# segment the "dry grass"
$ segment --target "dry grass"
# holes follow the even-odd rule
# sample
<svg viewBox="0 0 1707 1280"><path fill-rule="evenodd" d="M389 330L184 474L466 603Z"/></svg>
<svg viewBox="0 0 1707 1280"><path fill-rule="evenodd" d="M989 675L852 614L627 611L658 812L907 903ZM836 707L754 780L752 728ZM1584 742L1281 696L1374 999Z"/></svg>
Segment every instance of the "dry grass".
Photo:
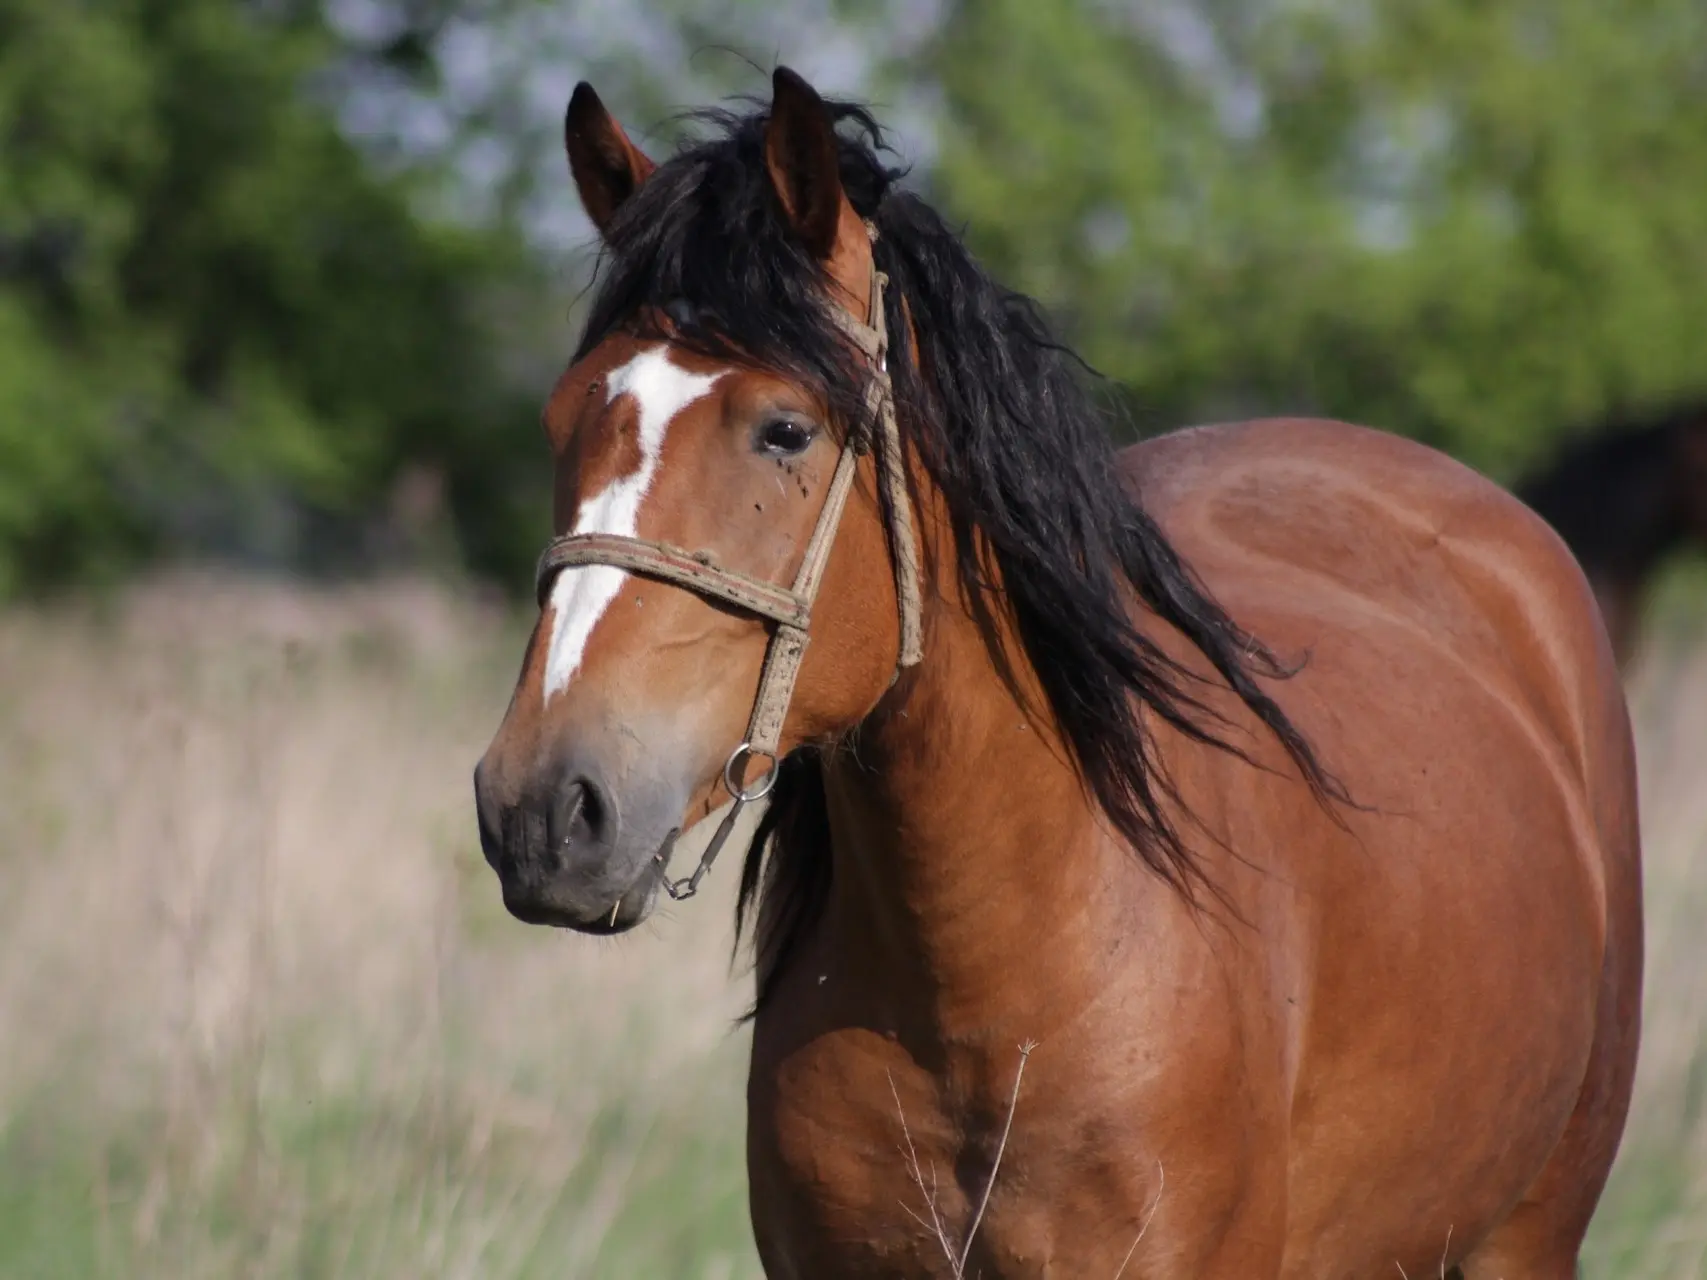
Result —
<svg viewBox="0 0 1707 1280"><path fill-rule="evenodd" d="M0 1272L6 1275L448 1277L755 1274L739 1174L740 988L728 975L729 873L675 917L609 944L521 927L504 916L472 831L470 770L502 711L521 644L512 627L427 586L403 584L332 595L233 582L180 579L154 585L105 610L10 616L0 632Z"/></svg>
<svg viewBox="0 0 1707 1280"><path fill-rule="evenodd" d="M1678 605L1685 618L1663 613L1631 676L1629 695L1636 726L1645 857L1646 965L1643 1039L1634 1105L1619 1159L1584 1256L1587 1275L1622 1280L1699 1280L1707 1275L1707 1126L1701 1109L1707 1100L1707 648L1700 641L1698 602Z"/></svg>
<svg viewBox="0 0 1707 1280"><path fill-rule="evenodd" d="M474 840L469 772L502 711L521 646L516 627L466 600L418 582L325 593L201 577L153 582L114 603L0 615L0 1276L732 1277L758 1274L746 1228L739 1105L745 1040L731 1025L747 987L728 973L730 866L719 865L703 895L628 938L607 943L524 928L504 916ZM1635 674L1649 859L1649 1017L1639 1099L1622 1161L1591 1245L1589 1276L1670 1280L1707 1274L1707 936L1707 654L1660 638Z"/></svg>

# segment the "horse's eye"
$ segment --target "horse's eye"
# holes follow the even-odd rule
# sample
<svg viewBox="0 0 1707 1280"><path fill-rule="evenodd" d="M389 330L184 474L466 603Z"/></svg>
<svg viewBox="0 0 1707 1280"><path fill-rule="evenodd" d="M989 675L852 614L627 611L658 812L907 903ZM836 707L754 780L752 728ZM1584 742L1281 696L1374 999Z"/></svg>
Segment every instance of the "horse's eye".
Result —
<svg viewBox="0 0 1707 1280"><path fill-rule="evenodd" d="M812 442L815 432L811 425L794 419L780 418L765 422L756 432L755 447L758 452L774 456L792 456L803 452Z"/></svg>

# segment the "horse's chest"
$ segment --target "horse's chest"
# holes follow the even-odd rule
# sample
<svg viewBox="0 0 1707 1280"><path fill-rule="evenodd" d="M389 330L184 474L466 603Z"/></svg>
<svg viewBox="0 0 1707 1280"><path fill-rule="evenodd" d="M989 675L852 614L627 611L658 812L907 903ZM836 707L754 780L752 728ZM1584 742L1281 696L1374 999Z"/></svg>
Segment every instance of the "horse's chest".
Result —
<svg viewBox="0 0 1707 1280"><path fill-rule="evenodd" d="M1066 1274L1063 1264L1079 1265L1089 1223L1099 1232L1128 1218L1127 1201L1142 1208L1145 1189L1123 1173L1146 1167L1131 1160L1132 1135L1115 1135L1071 1112L1062 1090L1012 1090L1020 1056L974 1081L928 1074L893 1041L870 1032L845 1030L796 1052L772 1067L757 1059L750 1091L749 1167L754 1225L767 1273L774 1277L934 1277L980 1274L989 1278ZM1116 1263L1131 1241L1130 1234L1116 1244L1109 1240ZM1119 1160L1100 1159L1101 1148L1123 1150Z"/></svg>
<svg viewBox="0 0 1707 1280"><path fill-rule="evenodd" d="M933 1278L977 1274L992 1278L1050 1275L1056 1251L1054 1224L1017 1190L1026 1183L1021 1164L1009 1151L992 1182L990 1163L981 1151L961 1150L903 1133L898 1122L892 1135L861 1134L852 1145L837 1147L831 1126L817 1124L797 1131L785 1124L775 1145L757 1144L750 1150L754 1229L770 1276L818 1280L870 1277Z"/></svg>

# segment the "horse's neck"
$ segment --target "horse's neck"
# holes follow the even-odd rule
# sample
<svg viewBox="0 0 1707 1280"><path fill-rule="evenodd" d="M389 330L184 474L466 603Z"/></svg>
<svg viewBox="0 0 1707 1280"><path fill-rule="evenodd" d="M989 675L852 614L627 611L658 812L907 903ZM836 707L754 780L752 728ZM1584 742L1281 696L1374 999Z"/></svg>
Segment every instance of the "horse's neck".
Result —
<svg viewBox="0 0 1707 1280"><path fill-rule="evenodd" d="M924 659L889 708L864 725L850 750L837 753L825 771L836 868L828 926L861 957L861 974L881 1003L901 1002L951 1038L959 1027L986 1034L1017 1018L1016 1034L1042 1036L1048 1019L1065 1014L1104 979L1108 932L1117 927L1122 898L1110 886L1128 861L1096 814L1043 716L1030 720L998 675L971 620L959 614L938 618Z"/></svg>

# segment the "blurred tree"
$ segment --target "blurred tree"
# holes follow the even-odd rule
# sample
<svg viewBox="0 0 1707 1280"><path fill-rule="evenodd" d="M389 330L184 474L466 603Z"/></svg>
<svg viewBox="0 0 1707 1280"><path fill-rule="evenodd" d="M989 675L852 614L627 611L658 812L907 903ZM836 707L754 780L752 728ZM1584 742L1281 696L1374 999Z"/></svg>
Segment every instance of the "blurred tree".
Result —
<svg viewBox="0 0 1707 1280"><path fill-rule="evenodd" d="M912 0L795 0L784 7L761 0L617 0L567 5L558 0L295 0L308 6L326 2L346 44L363 52L339 82L345 128L384 163L416 163L427 152L461 176L454 193L462 210L525 224L537 249L584 282L593 239L566 177L561 128L563 112L576 80L589 79L638 144L661 159L692 129L682 116L733 95L768 95L768 72L778 60L796 67L826 92L858 93L876 63L892 59L935 24Z"/></svg>
<svg viewBox="0 0 1707 1280"><path fill-rule="evenodd" d="M933 76L943 89L933 184L993 269L1052 306L1095 365L1127 387L1145 429L1238 412L1311 411L1349 417L1423 437L1505 478L1545 448L1553 434L1597 414L1707 389L1707 34L1707 7L1694 0L1388 0L1164 0L1160 4L959 0L926 51L902 73Z"/></svg>
<svg viewBox="0 0 1707 1280"><path fill-rule="evenodd" d="M999 275L1045 300L1090 359L1118 382L1142 429L1230 414L1300 410L1341 415L1419 435L1507 479L1568 424L1707 387L1707 111L1707 9L1696 0L1203 0L810 0L785 11L750 0L651 0L571 6L515 0L0 0L0 594L162 550L213 550L297 565L346 558L375 523L419 527L444 503L466 562L520 585L545 524L545 477L535 409L573 337L567 322L592 256L560 158L560 114L574 80L586 74L656 155L672 145L671 112L732 91L758 92L773 61L796 65L827 90L872 96L926 185Z"/></svg>
<svg viewBox="0 0 1707 1280"><path fill-rule="evenodd" d="M469 555L477 568L519 564L544 533L534 387L518 396L496 357L494 313L532 305L519 241L500 225L484 229L419 215L433 172L369 164L337 127L331 90L352 56L313 6L240 0L0 0L0 593L172 549L213 550L302 566L348 554L361 529L377 525L386 496L400 478L436 470Z"/></svg>

